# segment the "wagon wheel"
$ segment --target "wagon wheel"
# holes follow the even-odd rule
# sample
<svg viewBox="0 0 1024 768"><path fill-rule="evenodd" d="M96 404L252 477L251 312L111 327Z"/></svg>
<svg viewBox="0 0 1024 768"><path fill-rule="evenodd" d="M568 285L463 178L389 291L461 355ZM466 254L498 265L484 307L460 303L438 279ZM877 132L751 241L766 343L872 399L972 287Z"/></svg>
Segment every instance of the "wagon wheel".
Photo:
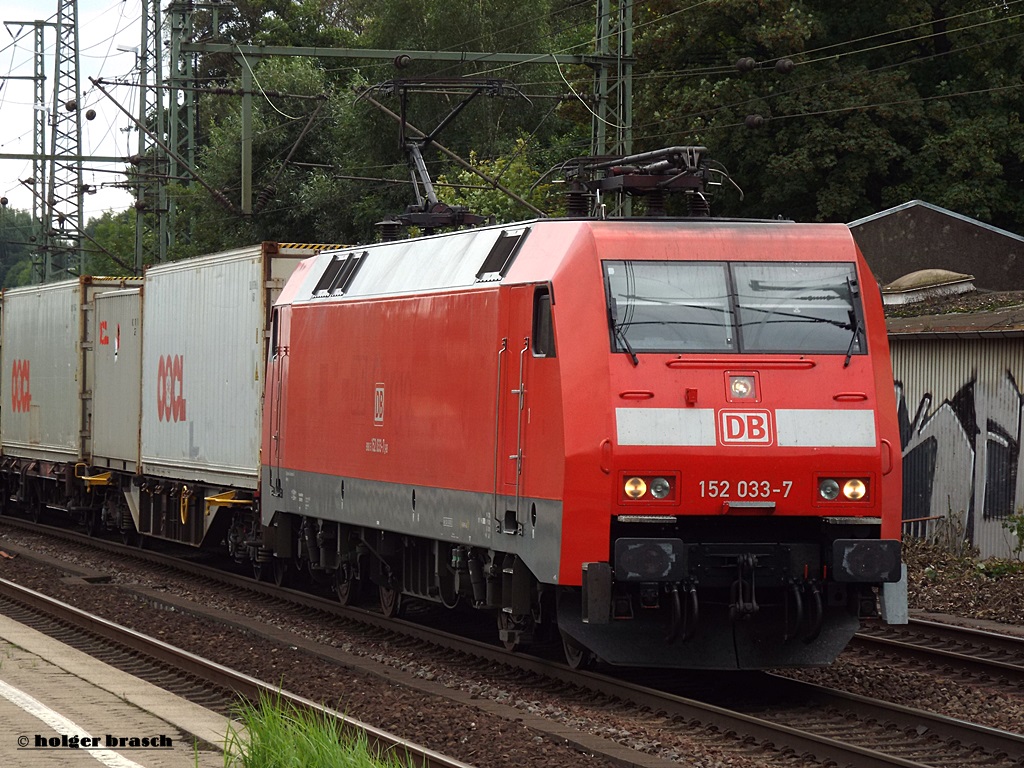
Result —
<svg viewBox="0 0 1024 768"><path fill-rule="evenodd" d="M379 588L379 600L381 609L385 617L394 618L400 615L402 608L402 595L400 591L389 586L380 585Z"/></svg>
<svg viewBox="0 0 1024 768"><path fill-rule="evenodd" d="M533 617L526 615L522 615L518 616L502 611L498 614L497 623L499 631L506 630L520 630L532 635L533 623ZM502 643L506 650L511 651L519 651L527 648L530 644L529 639L522 639L521 636L517 636L513 639L503 639Z"/></svg>
<svg viewBox="0 0 1024 768"><path fill-rule="evenodd" d="M576 641L566 634L562 632L562 641L563 649L567 664L571 669L578 670L584 670L590 668L597 659L592 652L581 645Z"/></svg>
<svg viewBox="0 0 1024 768"><path fill-rule="evenodd" d="M26 505L26 512L29 520L34 523L39 523L43 516L44 507L41 493L34 489L27 494Z"/></svg>
<svg viewBox="0 0 1024 768"><path fill-rule="evenodd" d="M263 582L269 579L271 569L269 563L260 562L253 560L252 562L253 578L258 581Z"/></svg>
<svg viewBox="0 0 1024 768"><path fill-rule="evenodd" d="M100 510L92 508L85 511L84 526L86 534L90 537L94 537L98 535L100 528Z"/></svg>
<svg viewBox="0 0 1024 768"><path fill-rule="evenodd" d="M273 583L278 587L284 587L289 584L294 571L292 565L288 559L274 558L272 568L273 572L272 575Z"/></svg>

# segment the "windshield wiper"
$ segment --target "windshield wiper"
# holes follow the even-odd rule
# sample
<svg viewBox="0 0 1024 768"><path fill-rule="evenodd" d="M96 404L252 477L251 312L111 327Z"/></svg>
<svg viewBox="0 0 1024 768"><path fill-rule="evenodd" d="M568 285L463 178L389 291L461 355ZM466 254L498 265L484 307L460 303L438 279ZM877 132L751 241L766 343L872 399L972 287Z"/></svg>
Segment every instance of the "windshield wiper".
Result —
<svg viewBox="0 0 1024 768"><path fill-rule="evenodd" d="M621 341L626 353L630 355L634 367L638 367L638 358L631 346L621 326L617 324L614 327L614 331L618 339Z"/></svg>
<svg viewBox="0 0 1024 768"><path fill-rule="evenodd" d="M846 353L843 367L847 368L851 361L853 347L862 333L863 331L862 322L859 318L854 325L853 333Z"/></svg>
<svg viewBox="0 0 1024 768"><path fill-rule="evenodd" d="M630 357L634 367L638 367L638 358L629 342L621 325L617 321L617 313L616 309L617 305L613 297L608 305L608 314L611 325L616 338L620 340L625 351Z"/></svg>
<svg viewBox="0 0 1024 768"><path fill-rule="evenodd" d="M854 346L863 331L863 327L862 319L856 314L856 300L859 296L859 292L853 280L847 276L846 281L850 293L851 313L851 321L856 317L856 322L851 322L854 327L852 336L849 343L845 358L843 367L846 368L851 363L852 351Z"/></svg>

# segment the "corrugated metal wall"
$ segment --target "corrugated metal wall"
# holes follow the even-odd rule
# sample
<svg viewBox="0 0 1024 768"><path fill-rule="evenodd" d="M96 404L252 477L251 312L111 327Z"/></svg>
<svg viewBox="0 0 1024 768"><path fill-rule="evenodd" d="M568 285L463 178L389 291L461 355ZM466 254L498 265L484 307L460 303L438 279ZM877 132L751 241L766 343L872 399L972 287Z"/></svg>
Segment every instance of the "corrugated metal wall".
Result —
<svg viewBox="0 0 1024 768"><path fill-rule="evenodd" d="M1024 507L1024 475L1021 452L1024 373L1024 340L1013 338L911 338L890 335L897 400L899 404L904 473L904 519L940 518L917 524L905 523L905 530L919 534L940 535L951 543L961 535L979 548L982 557L1010 557L1016 539L1001 525L1007 516Z"/></svg>

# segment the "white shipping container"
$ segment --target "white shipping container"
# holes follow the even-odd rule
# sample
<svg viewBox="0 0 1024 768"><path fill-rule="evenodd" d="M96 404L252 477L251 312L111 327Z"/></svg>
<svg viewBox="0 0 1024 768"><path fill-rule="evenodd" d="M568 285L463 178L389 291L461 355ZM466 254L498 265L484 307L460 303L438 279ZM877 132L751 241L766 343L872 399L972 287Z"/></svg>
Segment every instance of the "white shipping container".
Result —
<svg viewBox="0 0 1024 768"><path fill-rule="evenodd" d="M257 488L260 462L261 420L269 317L274 299L300 260L314 254L305 247L289 247L265 244L153 267L146 272L143 307L143 340L141 428L142 473L148 475L243 489Z"/></svg>
<svg viewBox="0 0 1024 768"><path fill-rule="evenodd" d="M89 315L92 298L103 291L119 289L139 280L85 277L77 280L7 290L4 294L5 320L1 345L0 401L3 405L3 418L0 424L0 441L5 455L54 461L88 461L91 449L92 333Z"/></svg>
<svg viewBox="0 0 1024 768"><path fill-rule="evenodd" d="M140 451L140 432L142 341L142 291L137 288L100 294L95 298L93 324L94 354L92 463L96 466L134 473L138 466Z"/></svg>

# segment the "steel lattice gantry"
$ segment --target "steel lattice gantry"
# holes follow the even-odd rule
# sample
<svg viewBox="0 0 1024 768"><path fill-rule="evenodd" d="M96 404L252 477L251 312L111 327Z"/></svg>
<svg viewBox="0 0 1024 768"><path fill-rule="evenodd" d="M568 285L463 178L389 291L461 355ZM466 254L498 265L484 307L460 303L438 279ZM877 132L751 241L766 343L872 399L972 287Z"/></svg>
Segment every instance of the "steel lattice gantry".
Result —
<svg viewBox="0 0 1024 768"><path fill-rule="evenodd" d="M51 117L51 148L49 162L48 187L43 207L44 213L46 280L69 274L80 274L84 257L81 240L84 227L82 204L83 186L81 143L81 127L78 43L78 15L77 0L59 0L56 25L57 38L55 76Z"/></svg>

